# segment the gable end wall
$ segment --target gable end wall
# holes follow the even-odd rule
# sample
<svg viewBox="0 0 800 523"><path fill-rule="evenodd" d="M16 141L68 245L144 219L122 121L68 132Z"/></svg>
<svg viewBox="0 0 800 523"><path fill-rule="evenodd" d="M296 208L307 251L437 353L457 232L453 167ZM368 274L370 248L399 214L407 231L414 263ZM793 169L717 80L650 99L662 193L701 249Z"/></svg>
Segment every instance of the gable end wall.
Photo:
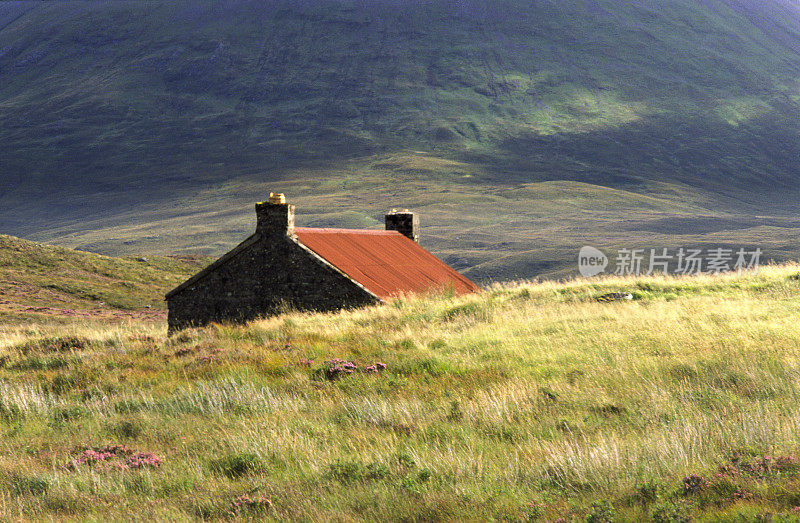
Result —
<svg viewBox="0 0 800 523"><path fill-rule="evenodd" d="M288 236L266 236L255 242L197 281L168 297L168 323L170 332L193 326L200 326L213 322L243 322L280 313L288 308L301 310L328 311L373 304L381 300Z"/></svg>

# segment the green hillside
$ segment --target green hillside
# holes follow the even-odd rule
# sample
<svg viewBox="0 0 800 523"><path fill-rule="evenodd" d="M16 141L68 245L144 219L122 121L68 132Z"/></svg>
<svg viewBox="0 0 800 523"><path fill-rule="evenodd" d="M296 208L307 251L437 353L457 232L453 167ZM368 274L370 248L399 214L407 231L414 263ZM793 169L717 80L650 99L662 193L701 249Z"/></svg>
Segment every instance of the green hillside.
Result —
<svg viewBox="0 0 800 523"><path fill-rule="evenodd" d="M132 319L163 322L166 316L164 293L188 277L210 260L193 257L161 257L115 258L30 242L0 234L0 322L9 324L72 320L98 321L128 320ZM0 339L4 332L0 328Z"/></svg>
<svg viewBox="0 0 800 523"><path fill-rule="evenodd" d="M108 254L153 253L221 253L251 230L251 203L272 190L284 190L299 206L298 224L377 227L383 212L391 207L410 206L423 214L423 243L476 279L559 274L573 269L576 248L585 243L606 247L758 244L774 259L797 258L796 159L800 154L800 10L792 2L727 0L669 2L584 0L401 3L379 0L368 2L326 1L290 2L7 2L0 4L0 181L0 231Z"/></svg>
<svg viewBox="0 0 800 523"><path fill-rule="evenodd" d="M421 296L339 314L288 314L242 326L212 326L165 337L165 323L136 318L121 322L63 316L59 325L32 316L0 323L0 520L161 521L253 519L305 521L624 521L639 522L732 521L796 521L800 503L800 365L798 361L800 265L763 267L758 274L686 278L623 278L495 285L481 294ZM605 303L595 298L612 291L631 291L633 300ZM135 267L117 262L138 283Z"/></svg>

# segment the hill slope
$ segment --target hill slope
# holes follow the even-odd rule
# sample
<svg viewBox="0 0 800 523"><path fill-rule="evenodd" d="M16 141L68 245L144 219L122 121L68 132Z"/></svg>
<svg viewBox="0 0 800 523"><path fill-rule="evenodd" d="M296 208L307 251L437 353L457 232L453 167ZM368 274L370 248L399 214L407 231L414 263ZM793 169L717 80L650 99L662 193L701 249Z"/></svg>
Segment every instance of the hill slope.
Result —
<svg viewBox="0 0 800 523"><path fill-rule="evenodd" d="M764 267L758 275L688 278L621 278L555 283L497 285L484 293L460 297L427 296L339 314L291 314L238 327L216 326L164 338L164 322L95 322L69 317L62 326L0 322L0 513L1 519L162 520L219 519L233 516L287 520L564 520L673 521L796 519L800 465L797 435L800 424L800 365L798 361L800 266ZM596 296L619 289L632 292L633 301L597 303Z"/></svg>
<svg viewBox="0 0 800 523"><path fill-rule="evenodd" d="M3 147L0 231L108 253L192 251L220 253L248 230L248 202L279 188L302 204L299 221L314 224L374 226L384 210L399 205L417 208L427 216L429 247L456 260L476 278L524 276L568 270L576 246L585 242L621 248L621 238L665 247L719 242L703 227L685 227L692 216L730 225L722 236L729 242L773 240L772 257L795 256L796 223L769 224L796 211L799 137L800 10L791 1L681 0L664 5L645 1L425 2L409 4L378 0L371 2L10 2L0 4L0 139ZM679 221L659 239L649 233L672 220ZM557 187L555 200L538 197Z"/></svg>
<svg viewBox="0 0 800 523"><path fill-rule="evenodd" d="M128 259L114 258L31 242L0 234L0 320L13 323L23 319L76 317L86 319L145 318L161 322L165 317L164 293L198 270L205 260L190 257L176 258L155 257Z"/></svg>

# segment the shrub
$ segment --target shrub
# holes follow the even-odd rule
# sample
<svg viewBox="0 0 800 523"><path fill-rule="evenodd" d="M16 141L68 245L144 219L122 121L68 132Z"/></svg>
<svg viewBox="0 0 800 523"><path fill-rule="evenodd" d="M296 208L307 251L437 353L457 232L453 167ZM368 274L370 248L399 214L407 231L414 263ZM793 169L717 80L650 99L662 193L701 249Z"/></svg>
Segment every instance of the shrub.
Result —
<svg viewBox="0 0 800 523"><path fill-rule="evenodd" d="M159 468L163 461L152 453L146 452L135 452L125 460L125 465L129 468L135 469L142 468Z"/></svg>
<svg viewBox="0 0 800 523"><path fill-rule="evenodd" d="M363 481L373 480L385 478L389 475L389 470L387 466L377 463L372 463L365 465L358 461L351 461L337 460L329 465L326 476L342 483L347 484Z"/></svg>
<svg viewBox="0 0 800 523"><path fill-rule="evenodd" d="M314 377L321 380L334 381L344 377L356 375L360 372L367 374L381 374L388 366L382 362L378 362L367 366L360 370L357 364L353 361L343 360L339 358L335 358L325 362L323 367L314 371ZM311 360L301 360L301 364L309 366L313 363Z"/></svg>
<svg viewBox="0 0 800 523"><path fill-rule="evenodd" d="M793 454L773 456L769 455L758 456L750 460L741 461L737 463L739 469L749 474L761 477L768 474L793 473L800 469L800 460Z"/></svg>
<svg viewBox="0 0 800 523"><path fill-rule="evenodd" d="M328 466L327 476L330 478L346 484L353 483L361 479L361 474L362 464L354 461L346 461L336 460Z"/></svg>
<svg viewBox="0 0 800 523"><path fill-rule="evenodd" d="M182 347L180 348L174 352L174 356L176 357L180 357L187 356L191 354L195 351L195 347Z"/></svg>
<svg viewBox="0 0 800 523"><path fill-rule="evenodd" d="M95 372L87 369L79 368L67 373L60 373L51 379L46 385L46 389L55 394L64 394L79 389L85 389L94 384L98 381L98 377Z"/></svg>
<svg viewBox="0 0 800 523"><path fill-rule="evenodd" d="M58 370L69 366L70 360L61 357L51 358L36 356L32 356L18 362L11 366L11 370L32 371Z"/></svg>
<svg viewBox="0 0 800 523"><path fill-rule="evenodd" d="M541 505L536 503L531 502L525 507L526 517L527 522L533 522L538 521L542 517L543 513L543 509Z"/></svg>
<svg viewBox="0 0 800 523"><path fill-rule="evenodd" d="M724 499L743 499L738 496L746 492L730 478L723 475L718 475L710 484L709 490L713 495L715 497L721 500Z"/></svg>
<svg viewBox="0 0 800 523"><path fill-rule="evenodd" d="M366 466L364 471L363 478L369 480L381 479L389 475L389 471L388 467L382 464L376 463L371 463Z"/></svg>
<svg viewBox="0 0 800 523"><path fill-rule="evenodd" d="M137 421L133 420L124 420L110 427L110 432L122 438L134 439L140 436L143 431L141 424Z"/></svg>
<svg viewBox="0 0 800 523"><path fill-rule="evenodd" d="M466 318L485 319L487 316L487 312L476 303L464 303L466 304L457 305L452 307L445 312L441 318L445 321L453 321L462 318Z"/></svg>
<svg viewBox="0 0 800 523"><path fill-rule="evenodd" d="M633 498L638 502L642 504L649 504L655 502L658 498L658 493L660 489L660 485L657 482L650 480L641 485L637 488Z"/></svg>
<svg viewBox="0 0 800 523"><path fill-rule="evenodd" d="M614 507L609 501L603 500L598 500L591 504L589 513L586 519L587 523L610 523L615 520L616 514Z"/></svg>
<svg viewBox="0 0 800 523"><path fill-rule="evenodd" d="M399 465L404 468L414 468L416 465L415 461L406 451L402 451L397 453L395 457Z"/></svg>
<svg viewBox="0 0 800 523"><path fill-rule="evenodd" d="M233 501L231 510L230 511L233 516L255 516L262 515L272 507L272 502L263 496L253 497L247 494L244 494Z"/></svg>
<svg viewBox="0 0 800 523"><path fill-rule="evenodd" d="M222 457L212 462L212 469L221 474L230 478L234 478L262 471L265 467L263 460L256 454L249 452L239 452Z"/></svg>
<svg viewBox="0 0 800 523"><path fill-rule="evenodd" d="M654 523L690 523L691 519L685 506L683 505L672 502L667 502L656 507L653 511L651 516Z"/></svg>
<svg viewBox="0 0 800 523"><path fill-rule="evenodd" d="M450 406L446 419L452 422L457 422L463 419L464 415L461 405L460 400L452 400Z"/></svg>
<svg viewBox="0 0 800 523"><path fill-rule="evenodd" d="M92 342L86 338L75 336L65 336L61 337L44 338L27 342L17 347L24 355L32 352L67 352L79 350L83 350L91 346Z"/></svg>
<svg viewBox="0 0 800 523"><path fill-rule="evenodd" d="M334 381L343 377L351 375L358 370L358 366L354 362L350 361L342 360L338 358L325 362L326 366L316 372L317 376L329 381Z"/></svg>
<svg viewBox="0 0 800 523"><path fill-rule="evenodd" d="M700 475L689 475L683 479L681 487L681 492L686 496L697 494L705 490L708 486L708 481Z"/></svg>
<svg viewBox="0 0 800 523"><path fill-rule="evenodd" d="M39 495L46 493L50 487L50 482L47 477L33 475L31 476L13 475L10 482L14 489L17 493Z"/></svg>
<svg viewBox="0 0 800 523"><path fill-rule="evenodd" d="M63 407L58 407L54 409L51 415L51 418L54 423L59 424L65 422L71 422L83 418L86 414L86 409L78 405L73 406Z"/></svg>
<svg viewBox="0 0 800 523"><path fill-rule="evenodd" d="M48 510L57 514L70 515L75 515L82 514L89 510L91 503L88 496L73 495L55 492L50 492L44 497L43 506Z"/></svg>
<svg viewBox="0 0 800 523"><path fill-rule="evenodd" d="M11 421L25 417L24 414L17 404L8 404L0 397L0 420Z"/></svg>

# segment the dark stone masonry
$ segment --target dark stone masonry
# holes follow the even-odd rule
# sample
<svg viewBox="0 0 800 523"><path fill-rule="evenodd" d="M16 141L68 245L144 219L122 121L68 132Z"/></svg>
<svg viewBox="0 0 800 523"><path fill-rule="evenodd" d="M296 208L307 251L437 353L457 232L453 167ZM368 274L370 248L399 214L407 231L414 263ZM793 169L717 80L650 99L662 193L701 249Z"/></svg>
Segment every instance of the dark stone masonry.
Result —
<svg viewBox="0 0 800 523"><path fill-rule="evenodd" d="M386 230L393 230L399 232L415 242L419 242L419 217L415 213L411 212L406 209L400 210L394 209L385 215L385 226Z"/></svg>
<svg viewBox="0 0 800 523"><path fill-rule="evenodd" d="M380 301L377 297L336 269L298 241L294 235L294 205L279 202L283 199L275 197L275 203L265 202L256 204L257 222L256 233L214 263L167 294L169 333L188 327L200 326L213 322L242 322L279 313L288 309L329 311L372 304Z"/></svg>

